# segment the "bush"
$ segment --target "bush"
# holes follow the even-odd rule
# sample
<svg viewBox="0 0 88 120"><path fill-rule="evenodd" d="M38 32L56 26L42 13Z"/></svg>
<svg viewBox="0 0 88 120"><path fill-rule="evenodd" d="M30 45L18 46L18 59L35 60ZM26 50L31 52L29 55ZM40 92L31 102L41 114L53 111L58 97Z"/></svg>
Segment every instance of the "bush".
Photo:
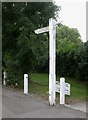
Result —
<svg viewBox="0 0 88 120"><path fill-rule="evenodd" d="M88 79L88 42L84 43L84 44L81 49L80 54L80 63L78 65L77 76L79 79L85 81L83 80L87 81Z"/></svg>

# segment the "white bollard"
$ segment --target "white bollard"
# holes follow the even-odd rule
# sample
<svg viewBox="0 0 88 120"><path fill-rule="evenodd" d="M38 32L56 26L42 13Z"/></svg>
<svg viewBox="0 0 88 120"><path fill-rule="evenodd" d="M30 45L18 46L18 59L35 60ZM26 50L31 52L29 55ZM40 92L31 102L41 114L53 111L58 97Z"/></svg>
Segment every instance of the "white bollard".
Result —
<svg viewBox="0 0 88 120"><path fill-rule="evenodd" d="M28 74L24 74L24 94L28 94Z"/></svg>
<svg viewBox="0 0 88 120"><path fill-rule="evenodd" d="M5 86L6 84L5 78L3 81L3 85Z"/></svg>
<svg viewBox="0 0 88 120"><path fill-rule="evenodd" d="M65 78L60 78L60 103L61 105L65 104Z"/></svg>
<svg viewBox="0 0 88 120"><path fill-rule="evenodd" d="M6 85L6 80L7 74L5 70L3 73L4 77L3 81L3 85Z"/></svg>

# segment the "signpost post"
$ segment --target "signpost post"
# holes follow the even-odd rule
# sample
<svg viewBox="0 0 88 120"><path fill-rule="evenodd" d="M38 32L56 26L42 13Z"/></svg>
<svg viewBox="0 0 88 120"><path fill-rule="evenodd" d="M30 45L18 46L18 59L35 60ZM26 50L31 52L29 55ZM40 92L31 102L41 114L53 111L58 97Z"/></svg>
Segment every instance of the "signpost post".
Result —
<svg viewBox="0 0 88 120"><path fill-rule="evenodd" d="M56 26L55 22L57 22L55 20L51 18L50 20L49 18L49 102L51 105L55 105L56 91L55 92L56 78L56 69L55 71L56 66L55 68L56 62Z"/></svg>
<svg viewBox="0 0 88 120"><path fill-rule="evenodd" d="M56 91L55 92L56 81L56 75L55 68L56 54L56 39L55 41L56 37L56 23L55 19L51 18L49 20L49 26L35 30L35 33L38 34L46 32L49 32L49 104L51 105L55 105L55 98L56 96L55 97Z"/></svg>

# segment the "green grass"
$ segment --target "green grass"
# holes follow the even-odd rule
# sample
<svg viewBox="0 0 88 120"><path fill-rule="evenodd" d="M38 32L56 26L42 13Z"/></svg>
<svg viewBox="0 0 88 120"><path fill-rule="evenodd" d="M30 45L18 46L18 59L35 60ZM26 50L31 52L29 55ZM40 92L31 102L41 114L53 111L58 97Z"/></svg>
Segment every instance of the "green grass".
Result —
<svg viewBox="0 0 88 120"><path fill-rule="evenodd" d="M42 97L46 99L48 99L48 93L47 95L48 89L48 85L49 81L48 78L48 74L44 74L40 73L42 74L38 73L32 73L30 74L31 82L29 82L29 92L33 93ZM70 101L74 101L72 100L76 101L74 100L78 101L81 100L79 101L83 100L82 101L86 99L86 90L85 83L82 82L78 80L71 78L65 78L66 82L70 83L71 85L71 95L70 96L66 96L66 100L67 102ZM57 95L57 98L59 98L59 93L55 94ZM57 76L57 80L59 80L59 76Z"/></svg>
<svg viewBox="0 0 88 120"><path fill-rule="evenodd" d="M30 77L33 82L30 83L29 81L29 92L33 93L42 97L47 98L48 96L47 91L48 93L48 74L38 74L34 73L36 74L32 73L31 72ZM34 83L36 82L40 84L38 84Z"/></svg>

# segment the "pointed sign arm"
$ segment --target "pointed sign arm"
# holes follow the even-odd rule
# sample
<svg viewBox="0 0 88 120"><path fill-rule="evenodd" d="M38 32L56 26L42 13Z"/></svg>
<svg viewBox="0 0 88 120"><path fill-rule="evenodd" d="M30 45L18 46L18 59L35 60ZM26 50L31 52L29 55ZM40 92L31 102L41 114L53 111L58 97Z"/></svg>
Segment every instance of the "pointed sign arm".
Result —
<svg viewBox="0 0 88 120"><path fill-rule="evenodd" d="M46 32L49 32L49 26L45 27L35 30L35 33L38 34Z"/></svg>

